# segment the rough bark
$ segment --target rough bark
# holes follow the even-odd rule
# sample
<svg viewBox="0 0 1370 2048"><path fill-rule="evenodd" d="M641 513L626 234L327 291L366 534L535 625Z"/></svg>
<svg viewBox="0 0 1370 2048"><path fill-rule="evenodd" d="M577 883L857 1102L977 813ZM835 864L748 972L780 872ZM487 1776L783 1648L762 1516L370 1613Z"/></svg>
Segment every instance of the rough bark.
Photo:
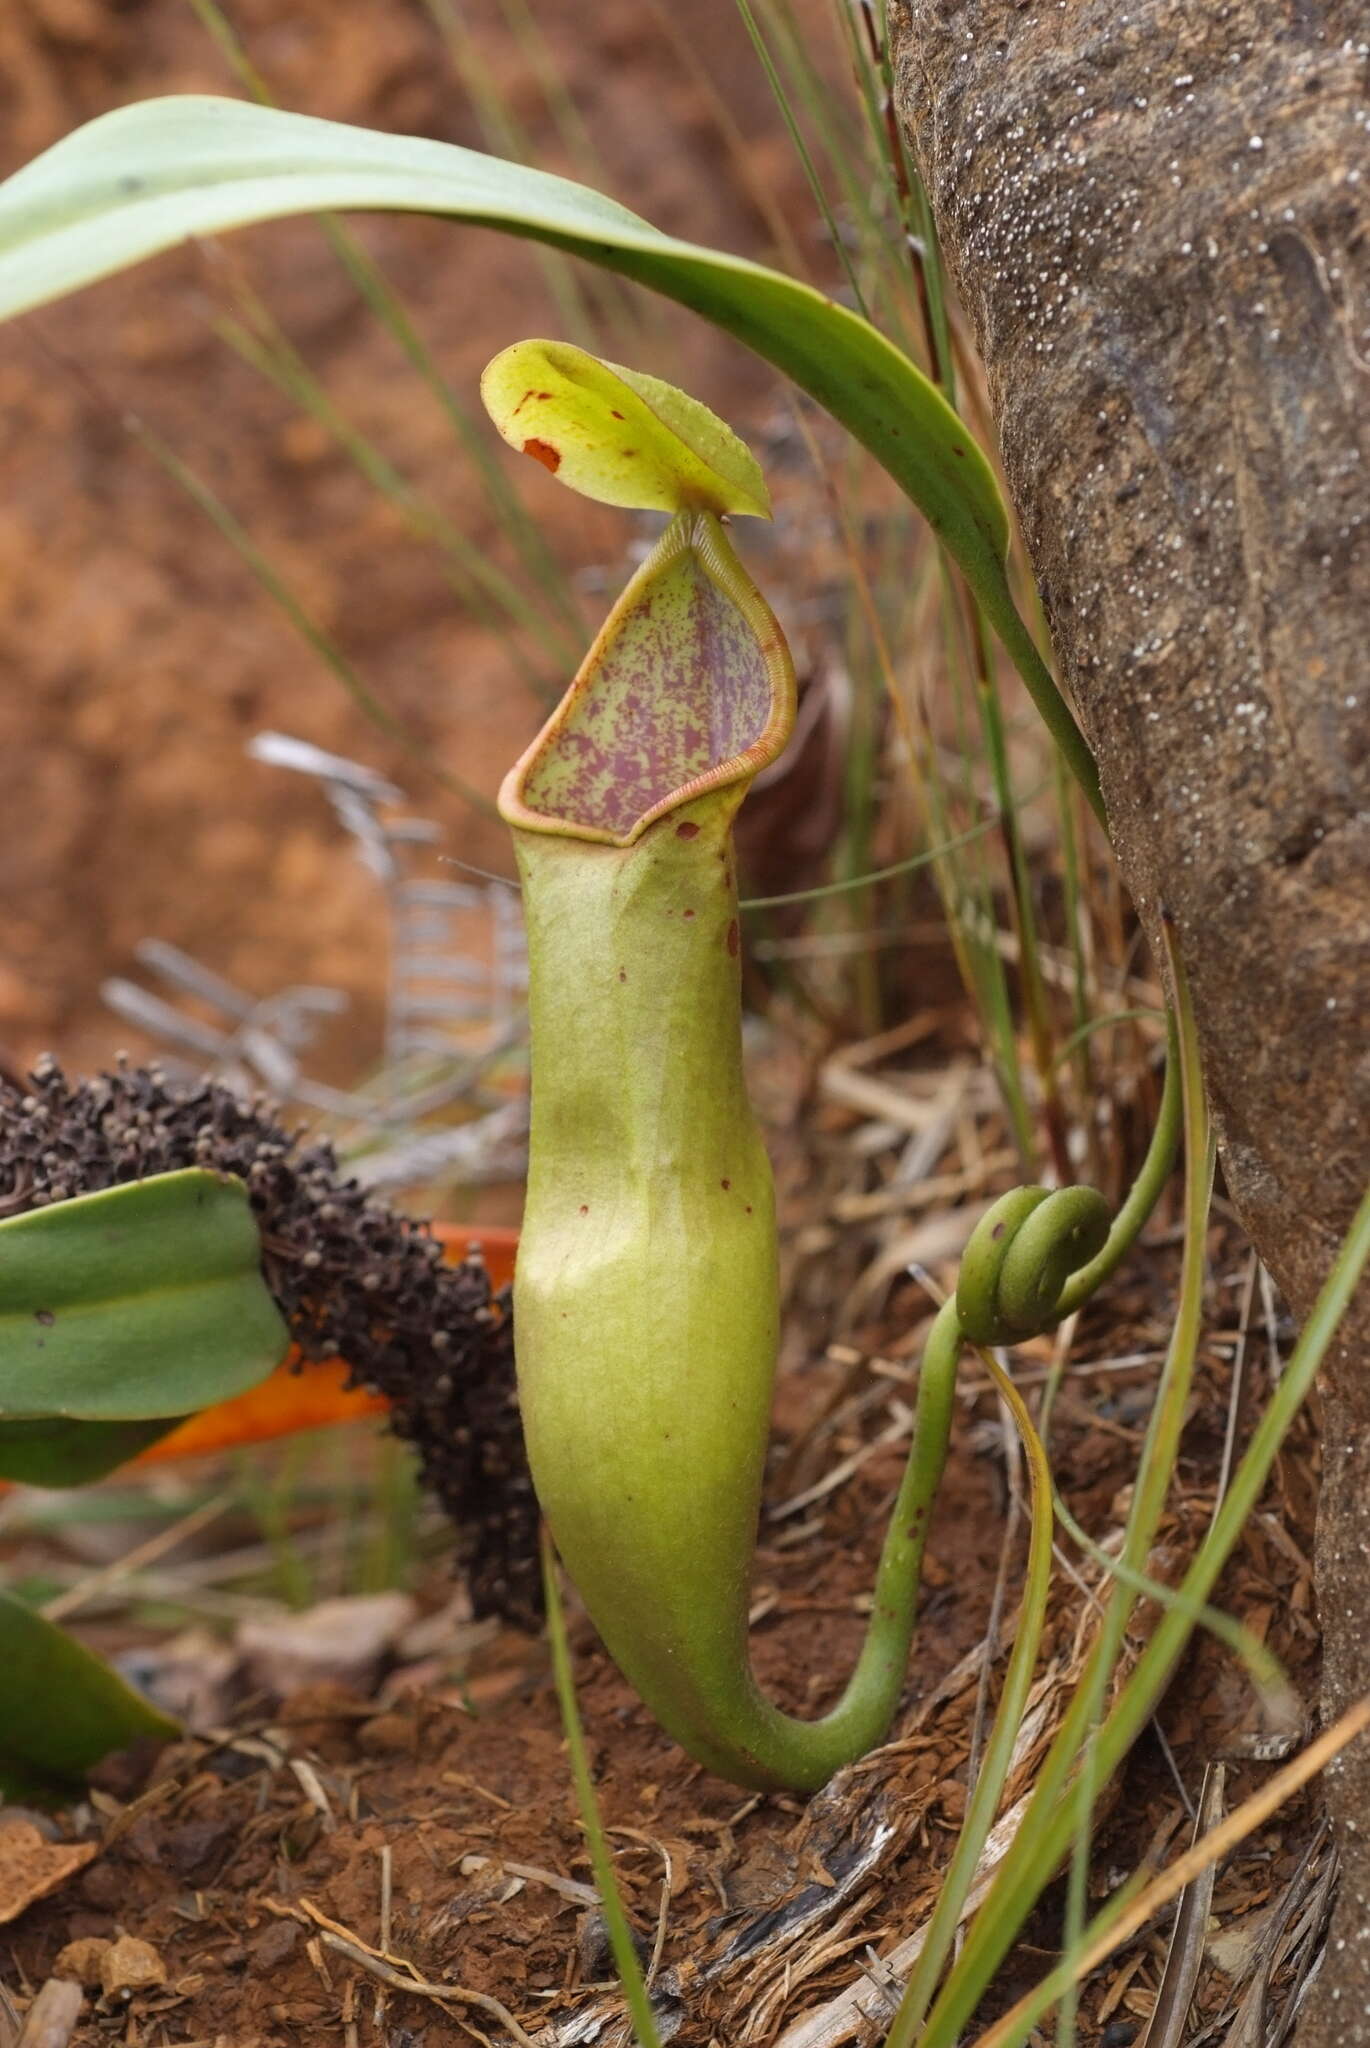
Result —
<svg viewBox="0 0 1370 2048"><path fill-rule="evenodd" d="M1175 916L1195 996L1227 1181L1251 1235L1298 1313L1309 1306L1370 1173L1370 768L1370 278L1367 20L1362 0L892 0L900 112L929 189L948 262L983 349L1007 472L1047 610L1056 654L1100 764L1118 860L1153 939L1161 903ZM1330 1709L1370 1688L1370 1316L1361 1312L1325 1378L1325 1479L1318 1553ZM1370 1745L1361 1743L1331 1779L1346 1868L1335 1940L1300 2042L1370 2044Z"/></svg>

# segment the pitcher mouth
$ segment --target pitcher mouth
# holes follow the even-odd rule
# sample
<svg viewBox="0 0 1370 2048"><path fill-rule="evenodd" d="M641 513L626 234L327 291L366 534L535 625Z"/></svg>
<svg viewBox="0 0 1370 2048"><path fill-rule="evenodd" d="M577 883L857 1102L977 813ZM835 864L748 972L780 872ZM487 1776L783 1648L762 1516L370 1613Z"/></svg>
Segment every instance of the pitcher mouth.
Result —
<svg viewBox="0 0 1370 2048"><path fill-rule="evenodd" d="M622 594L558 707L503 781L497 804L506 823L520 829L627 847L665 815L709 792L748 783L783 751L794 725L796 689L792 660L778 621L742 567L715 513L687 512L676 516Z"/></svg>

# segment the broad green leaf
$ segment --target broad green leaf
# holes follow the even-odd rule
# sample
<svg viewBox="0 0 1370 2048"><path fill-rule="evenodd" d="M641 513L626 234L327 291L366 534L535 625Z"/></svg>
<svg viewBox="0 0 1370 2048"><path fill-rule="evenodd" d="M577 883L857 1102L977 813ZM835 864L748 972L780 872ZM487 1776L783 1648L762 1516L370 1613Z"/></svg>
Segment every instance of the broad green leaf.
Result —
<svg viewBox="0 0 1370 2048"><path fill-rule="evenodd" d="M1102 819L1095 763L1012 601L1005 567L1008 521L992 471L959 417L905 355L866 321L812 289L762 265L666 236L613 200L566 180L445 143L373 132L257 105L206 96L183 96L119 108L76 131L0 185L0 319L43 304L195 236L302 212L372 209L441 213L544 242L653 287L732 333L803 387L883 463L957 561L1017 666L1052 733Z"/></svg>
<svg viewBox="0 0 1370 2048"><path fill-rule="evenodd" d="M79 1791L84 1774L104 1756L140 1741L166 1742L175 1738L179 1727L141 1698L106 1664L14 1595L0 1591L0 1796L59 1800Z"/></svg>
<svg viewBox="0 0 1370 2048"><path fill-rule="evenodd" d="M192 1168L63 1202L0 1222L0 1420L66 1418L87 1422L164 1421L241 1393L264 1377L286 1355L289 1334L261 1274L259 1234L241 1182Z"/></svg>
<svg viewBox="0 0 1370 2048"><path fill-rule="evenodd" d="M502 351L487 367L481 382L482 398L498 430L511 445L534 458L575 491L610 505L675 512L696 510L770 517L770 496L758 465L744 443L709 408L662 380L603 361L568 343L530 339Z"/></svg>
<svg viewBox="0 0 1370 2048"><path fill-rule="evenodd" d="M64 1488L84 1485L107 1475L177 1426L183 1417L127 1422L85 1422L62 1417L0 1421L0 1479L45 1488Z"/></svg>

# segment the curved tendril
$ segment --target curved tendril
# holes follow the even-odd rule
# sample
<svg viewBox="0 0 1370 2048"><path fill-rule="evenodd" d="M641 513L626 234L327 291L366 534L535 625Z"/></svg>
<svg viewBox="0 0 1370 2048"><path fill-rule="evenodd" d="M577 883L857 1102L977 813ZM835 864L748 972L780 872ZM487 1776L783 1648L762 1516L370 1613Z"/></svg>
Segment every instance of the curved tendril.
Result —
<svg viewBox="0 0 1370 2048"><path fill-rule="evenodd" d="M1176 1027L1170 1017L1168 1057L1161 1104L1146 1157L1131 1190L1112 1220L1104 1197L1092 1189L1017 1188L999 1199L981 1220L967 1245L955 1294L940 1308L923 1353L911 1449L877 1568L872 1617L854 1672L840 1700L821 1721L804 1723L772 1711L766 1716L776 1752L768 1758L753 1726L745 1740L749 1767L769 1768L799 1789L815 1789L845 1761L852 1761L884 1738L898 1702L915 1625L921 1561L932 1506L948 1452L956 1368L964 1345L1003 1346L1046 1332L1081 1307L1117 1267L1141 1233L1175 1161L1181 1129L1182 1105ZM722 1743L742 1736L737 1728L718 1727Z"/></svg>
<svg viewBox="0 0 1370 2048"><path fill-rule="evenodd" d="M1146 1157L1128 1194L1113 1218L1104 1197L1089 1187L1053 1190L1023 1186L1000 1197L978 1224L965 1249L955 1294L939 1312L925 1348L919 1379L919 1407L908 1464L877 1569L873 1617L855 1672L839 1704L818 1728L860 1719L868 1731L866 1746L881 1739L896 1706L913 1629L926 1515L945 1464L952 1416L952 1384L961 1349L967 1343L982 1347L1012 1344L1048 1331L1080 1309L1117 1268L1145 1226L1174 1164L1181 1136L1183 1105L1178 1027L1173 1012L1167 1012L1167 1061L1161 1103Z"/></svg>

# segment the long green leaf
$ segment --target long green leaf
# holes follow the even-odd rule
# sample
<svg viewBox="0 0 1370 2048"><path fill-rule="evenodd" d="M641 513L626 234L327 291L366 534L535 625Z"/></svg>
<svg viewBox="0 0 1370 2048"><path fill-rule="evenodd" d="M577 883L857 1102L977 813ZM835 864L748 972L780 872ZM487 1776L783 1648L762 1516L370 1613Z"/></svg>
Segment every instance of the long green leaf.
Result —
<svg viewBox="0 0 1370 2048"><path fill-rule="evenodd" d="M863 319L795 280L757 264L666 236L617 203L572 182L448 144L362 130L266 107L214 97L184 96L121 108L77 130L0 186L0 318L41 305L188 239L290 214L357 209L420 211L462 218L561 248L648 285L707 317L791 376L872 451L912 499L963 570L1097 810L1100 801L1093 760L1013 604L1005 570L1008 524L993 473L958 416L908 358Z"/></svg>
<svg viewBox="0 0 1370 2048"><path fill-rule="evenodd" d="M10 1593L0 1591L0 1796L57 1800L76 1793L86 1772L105 1755L140 1741L166 1742L178 1735L178 1726L133 1692L115 1672L59 1628Z"/></svg>
<svg viewBox="0 0 1370 2048"><path fill-rule="evenodd" d="M287 1351L290 1335L261 1274L259 1234L242 1183L192 1168L63 1202L0 1222L0 1422L65 1418L88 1423L123 1423L179 1416L244 1391L265 1376Z"/></svg>

